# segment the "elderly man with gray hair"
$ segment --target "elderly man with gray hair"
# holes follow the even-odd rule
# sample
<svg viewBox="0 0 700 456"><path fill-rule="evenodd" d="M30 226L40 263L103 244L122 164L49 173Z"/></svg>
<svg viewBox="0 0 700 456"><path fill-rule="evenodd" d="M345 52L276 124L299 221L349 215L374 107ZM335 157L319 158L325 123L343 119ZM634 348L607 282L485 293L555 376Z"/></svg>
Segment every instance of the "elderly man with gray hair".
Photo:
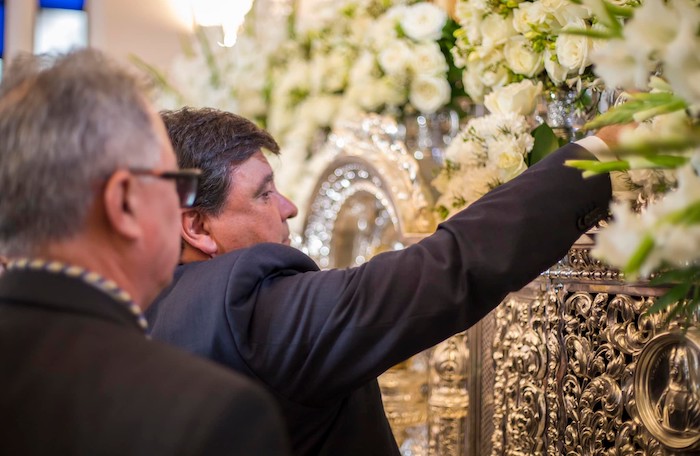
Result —
<svg viewBox="0 0 700 456"><path fill-rule="evenodd" d="M58 454L111 455L214 455L219 454L286 455L288 442L282 432L281 420L270 397L247 379L144 337L145 321L141 312L171 279L180 254L179 211L194 202L199 170L179 170L162 121L146 99L137 79L98 52L84 49L53 60L27 57L10 65L0 91L0 256L9 260L0 282L0 453L18 455Z"/></svg>

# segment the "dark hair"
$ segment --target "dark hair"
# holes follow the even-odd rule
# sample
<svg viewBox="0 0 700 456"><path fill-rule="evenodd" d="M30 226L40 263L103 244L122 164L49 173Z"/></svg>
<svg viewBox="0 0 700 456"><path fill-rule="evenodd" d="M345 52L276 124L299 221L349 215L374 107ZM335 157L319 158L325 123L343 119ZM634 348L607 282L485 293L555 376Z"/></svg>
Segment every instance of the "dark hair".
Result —
<svg viewBox="0 0 700 456"><path fill-rule="evenodd" d="M216 215L222 210L231 187L231 171L244 162L257 152L265 149L275 154L279 154L279 146L272 136L249 120L235 114L211 108L197 108L185 107L175 111L161 111L161 115L169 135L177 157L178 165L182 168L198 168L203 170L199 180L198 195L193 207L197 208L205 213Z"/></svg>

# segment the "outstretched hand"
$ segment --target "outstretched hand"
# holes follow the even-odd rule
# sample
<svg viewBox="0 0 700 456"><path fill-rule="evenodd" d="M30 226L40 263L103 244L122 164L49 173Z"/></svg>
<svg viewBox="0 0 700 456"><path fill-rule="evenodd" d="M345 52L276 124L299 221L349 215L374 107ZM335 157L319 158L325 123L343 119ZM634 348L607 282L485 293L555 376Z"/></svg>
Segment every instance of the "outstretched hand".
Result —
<svg viewBox="0 0 700 456"><path fill-rule="evenodd" d="M620 134L624 131L630 130L636 127L638 125L635 123L630 123L626 124L617 124L605 126L599 129L595 134L595 136L601 139L606 143L609 148L613 149L619 145L619 140Z"/></svg>

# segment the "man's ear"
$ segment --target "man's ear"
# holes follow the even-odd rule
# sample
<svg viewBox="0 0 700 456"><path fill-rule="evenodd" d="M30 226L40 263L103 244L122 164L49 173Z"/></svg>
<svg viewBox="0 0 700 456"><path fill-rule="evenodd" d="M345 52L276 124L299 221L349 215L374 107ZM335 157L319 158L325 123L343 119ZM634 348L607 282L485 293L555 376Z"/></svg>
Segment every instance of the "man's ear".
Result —
<svg viewBox="0 0 700 456"><path fill-rule="evenodd" d="M210 258L215 256L218 251L217 245L208 229L207 216L196 209L187 209L182 211L181 220L181 233L183 240L193 248L199 251Z"/></svg>
<svg viewBox="0 0 700 456"><path fill-rule="evenodd" d="M106 217L112 229L121 235L131 240L139 238L143 232L136 216L135 209L138 203L133 180L129 172L124 170L118 170L111 175L106 184L102 196Z"/></svg>

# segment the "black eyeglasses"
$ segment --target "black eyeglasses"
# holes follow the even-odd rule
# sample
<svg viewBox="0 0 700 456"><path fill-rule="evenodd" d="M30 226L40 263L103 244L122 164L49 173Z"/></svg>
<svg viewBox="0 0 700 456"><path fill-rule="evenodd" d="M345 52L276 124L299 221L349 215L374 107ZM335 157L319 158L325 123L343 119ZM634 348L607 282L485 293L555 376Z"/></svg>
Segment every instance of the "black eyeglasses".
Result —
<svg viewBox="0 0 700 456"><path fill-rule="evenodd" d="M194 168L184 169L169 171L162 171L134 168L128 170L133 174L151 176L163 179L174 180L181 208L190 208L194 204L197 194L198 181L202 170Z"/></svg>

